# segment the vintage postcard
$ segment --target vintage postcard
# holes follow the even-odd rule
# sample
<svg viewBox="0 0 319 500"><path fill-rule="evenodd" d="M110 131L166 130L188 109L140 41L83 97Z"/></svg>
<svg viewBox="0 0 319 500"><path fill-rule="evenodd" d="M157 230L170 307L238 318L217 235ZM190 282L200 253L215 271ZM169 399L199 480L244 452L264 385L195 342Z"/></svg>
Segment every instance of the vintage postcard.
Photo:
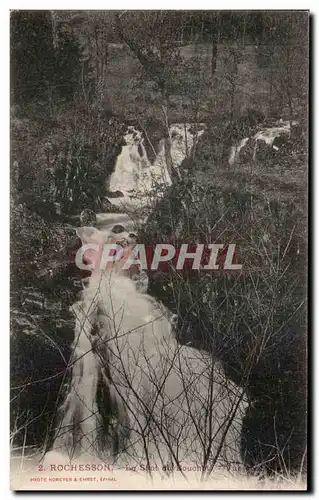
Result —
<svg viewBox="0 0 319 500"><path fill-rule="evenodd" d="M11 246L10 441L12 490L307 490L307 330L309 11L65 10L14 10L10 12L11 120Z"/></svg>

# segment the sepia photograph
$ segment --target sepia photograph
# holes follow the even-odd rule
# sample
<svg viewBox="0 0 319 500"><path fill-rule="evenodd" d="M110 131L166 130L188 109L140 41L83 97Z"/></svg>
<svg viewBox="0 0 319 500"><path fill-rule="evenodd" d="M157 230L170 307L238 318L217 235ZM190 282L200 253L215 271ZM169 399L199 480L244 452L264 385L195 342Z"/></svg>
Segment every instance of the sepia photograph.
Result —
<svg viewBox="0 0 319 500"><path fill-rule="evenodd" d="M310 19L309 10L10 10L10 20L10 488L14 491L179 491L307 491L308 447L308 211Z"/></svg>

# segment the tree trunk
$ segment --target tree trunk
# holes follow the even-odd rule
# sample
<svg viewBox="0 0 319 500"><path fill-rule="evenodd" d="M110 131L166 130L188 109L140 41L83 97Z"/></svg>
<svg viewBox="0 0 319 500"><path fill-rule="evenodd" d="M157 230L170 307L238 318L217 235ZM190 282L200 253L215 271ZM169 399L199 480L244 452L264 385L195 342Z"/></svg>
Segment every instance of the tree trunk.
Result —
<svg viewBox="0 0 319 500"><path fill-rule="evenodd" d="M57 19L56 12L54 11L50 11L51 16L52 30L53 48L56 49L57 49L59 44L59 40L57 24Z"/></svg>
<svg viewBox="0 0 319 500"><path fill-rule="evenodd" d="M235 95L236 85L232 85L231 91L230 102L230 121L232 124L234 117L234 113Z"/></svg>
<svg viewBox="0 0 319 500"><path fill-rule="evenodd" d="M211 67L211 71L212 83L214 78L217 66L218 49L218 45L220 41L221 21L221 19L219 13L217 15L217 25L218 23L217 35L215 32L213 35L213 45L212 50ZM212 28L214 31L213 21L212 19Z"/></svg>
<svg viewBox="0 0 319 500"><path fill-rule="evenodd" d="M167 104L163 105L162 104L162 108L164 117L165 126L164 124L164 142L165 160L167 169L172 181L174 176L173 172L174 168L171 153L171 141L169 131L169 127L167 111Z"/></svg>
<svg viewBox="0 0 319 500"><path fill-rule="evenodd" d="M169 132L169 127L167 111L167 104L166 104L162 106L162 108L165 122L164 131L164 142L165 160L167 169L169 174L172 181L181 179L180 178L180 174L178 170L174 168L171 152L171 140Z"/></svg>
<svg viewBox="0 0 319 500"><path fill-rule="evenodd" d="M247 16L244 12L243 28L242 37L242 47L244 50L245 46L246 30L246 22Z"/></svg>
<svg viewBox="0 0 319 500"><path fill-rule="evenodd" d="M216 40L215 42L214 40L212 49L211 68L211 75L213 81L213 77L214 78L217 66L218 45L217 41Z"/></svg>
<svg viewBox="0 0 319 500"><path fill-rule="evenodd" d="M288 83L287 90L288 105L289 111L289 115L290 129L291 131L291 121L292 123L294 113L293 108L291 92L290 86Z"/></svg>
<svg viewBox="0 0 319 500"><path fill-rule="evenodd" d="M287 47L286 74L286 90L288 105L289 111L289 115L290 129L291 131L291 123L293 119L293 114L292 93L292 89L291 84L292 80L291 69L292 62L291 57L291 53L289 45Z"/></svg>

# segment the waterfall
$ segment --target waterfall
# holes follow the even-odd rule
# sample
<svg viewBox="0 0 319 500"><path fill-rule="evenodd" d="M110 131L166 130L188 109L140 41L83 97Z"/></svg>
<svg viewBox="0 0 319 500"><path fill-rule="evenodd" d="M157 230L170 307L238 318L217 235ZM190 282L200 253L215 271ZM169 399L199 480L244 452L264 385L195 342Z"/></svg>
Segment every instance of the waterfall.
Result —
<svg viewBox="0 0 319 500"><path fill-rule="evenodd" d="M71 309L75 319L75 331L69 368L69 380L66 398L60 408L53 447L45 456L45 463L56 459L54 454L60 454L59 462L77 460L93 462L102 461L119 465L145 463L150 459L154 463L202 463L206 452L203 446L210 434L212 440L210 453L219 465L240 461L240 437L242 417L246 405L243 391L226 379L222 368L212 355L178 343L176 339L170 313L134 281L119 271L116 263L112 272L101 271L95 267L90 278L85 281L81 295ZM168 175L165 163L165 153L163 143L152 166L148 160L142 136L131 127L125 137L126 143L117 159L115 171L110 181L110 188L122 192L125 199L134 190L149 189L154 176ZM112 231L111 226L122 216L108 214L103 231L87 227L78 228L77 233L83 244L96 243L101 249L103 244L125 239L129 246L133 244L127 231L118 232L120 224ZM183 160L191 151L202 130L193 135L189 125L177 124L170 128L172 142L171 153L174 167L178 168ZM93 262L91 251L86 254L86 261ZM164 182L169 182L169 177L164 177Z"/></svg>
<svg viewBox="0 0 319 500"><path fill-rule="evenodd" d="M92 336L90 331L87 327L87 322L83 320L85 311L91 319L94 311L94 302L88 308L86 303L79 303L73 304L72 309L76 319L75 337L72 346L72 355L70 360L71 372L69 387L67 396L59 411L61 417L53 449L66 455L71 459L76 458L82 455L97 456L98 434L98 430L102 425L101 418L99 414L96 400L98 383L100 372L100 368L98 360L93 350Z"/></svg>
<svg viewBox="0 0 319 500"><path fill-rule="evenodd" d="M160 140L158 151L155 159L153 163L148 160L145 144L145 140L142 132L131 126L129 126L124 138L125 144L122 148L121 152L116 160L115 169L110 178L108 188L110 192L120 192L122 196L115 198L110 196L109 201L113 204L124 209L129 207L146 205L148 200L153 197L152 191L155 187L156 196L160 196L161 187L172 185L172 180L168 171L166 163L164 139ZM171 144L171 154L173 166L177 170L185 158L191 155L195 143L205 130L205 124L177 124L171 124L169 129Z"/></svg>
<svg viewBox="0 0 319 500"><path fill-rule="evenodd" d="M170 313L146 293L140 293L135 283L121 272L120 262L107 271L100 271L96 264L79 302L72 307L76 320L75 336L71 361L71 377L68 394L60 410L60 423L51 453L58 452L72 461L78 459L111 461L121 467L131 464L151 463L170 464L186 463L201 464L205 459L205 441L211 439L211 456L220 466L240 461L240 436L242 416L246 405L243 391L226 379L221 366L211 354L201 352L188 346L180 346L175 337ZM120 237L110 231L102 231L92 228L79 228L78 234L84 244L91 242L100 244L114 242ZM97 398L99 381L103 384L104 398L102 405L98 404ZM101 410L101 406L109 406L110 417L107 424ZM96 262L90 253L89 262Z"/></svg>
<svg viewBox="0 0 319 500"><path fill-rule="evenodd" d="M149 163L143 141L142 134L133 127L129 127L124 137L125 145L122 146L122 150L117 159L114 172L111 176L109 186L110 191L120 191L127 196L134 190L136 190L141 173L143 169L149 166Z"/></svg>
<svg viewBox="0 0 319 500"><path fill-rule="evenodd" d="M289 138L291 133L291 126L295 126L299 124L295 121L291 122L281 120L274 125L276 126L268 127L264 127L260 130L253 136L242 139L235 144L231 146L228 161L229 165L234 165L238 161L240 152L246 145L249 141L253 146L253 150L252 159L255 160L258 152L258 148L261 143L263 143L271 148L275 151L278 151L280 148L274 144L276 138Z"/></svg>
<svg viewBox="0 0 319 500"><path fill-rule="evenodd" d="M239 141L239 143L234 146L231 147L230 155L229 160L229 165L233 165L237 160L239 156L239 154L241 150L246 144L248 142L249 138L246 138Z"/></svg>

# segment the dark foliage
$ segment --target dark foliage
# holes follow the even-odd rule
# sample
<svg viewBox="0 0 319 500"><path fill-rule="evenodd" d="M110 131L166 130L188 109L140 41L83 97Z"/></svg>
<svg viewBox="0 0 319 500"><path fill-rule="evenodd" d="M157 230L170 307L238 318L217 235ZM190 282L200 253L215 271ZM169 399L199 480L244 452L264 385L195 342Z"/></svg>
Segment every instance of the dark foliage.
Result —
<svg viewBox="0 0 319 500"><path fill-rule="evenodd" d="M68 345L64 339L58 338L53 334L49 342L50 332L43 337L41 333L29 335L21 332L12 336L11 343L11 361L10 365L11 369L10 375L11 383L11 427L14 437L13 442L18 446L42 446L44 442L49 446L54 436L54 427L58 406L63 399L63 384L65 380L68 360L71 353Z"/></svg>
<svg viewBox="0 0 319 500"><path fill-rule="evenodd" d="M59 98L66 99L71 99L79 83L80 69L80 53L78 45L70 33L61 33L59 46L55 48L52 29L51 13L47 11L13 11L11 15L11 89L14 102L26 104L33 101L46 101Z"/></svg>
<svg viewBox="0 0 319 500"><path fill-rule="evenodd" d="M161 300L177 317L177 336L180 342L202 349L212 350L223 362L227 375L238 384L246 387L250 403L244 422L242 441L243 458L248 468L272 472L298 472L305 466L306 434L306 367L307 329L305 297L306 293L305 279L307 260L307 250L304 237L305 226L303 202L293 203L289 195L278 205L274 200L270 202L270 215L263 210L263 197L249 193L245 184L233 191L229 187L205 187L183 182L174 186L156 205L139 237L146 242L162 241L177 245L182 242L195 242L197 237L206 242L235 242L239 247L240 262L244 265L240 274L220 273L200 279L175 272L153 272L150 277L149 293ZM261 243L266 230L268 241L266 250ZM300 158L295 156L290 168L296 168ZM247 222L253 218L256 222L247 232ZM195 160L198 169L202 157L199 153ZM286 161L293 160L286 151ZM275 272L273 266L278 266Z"/></svg>

